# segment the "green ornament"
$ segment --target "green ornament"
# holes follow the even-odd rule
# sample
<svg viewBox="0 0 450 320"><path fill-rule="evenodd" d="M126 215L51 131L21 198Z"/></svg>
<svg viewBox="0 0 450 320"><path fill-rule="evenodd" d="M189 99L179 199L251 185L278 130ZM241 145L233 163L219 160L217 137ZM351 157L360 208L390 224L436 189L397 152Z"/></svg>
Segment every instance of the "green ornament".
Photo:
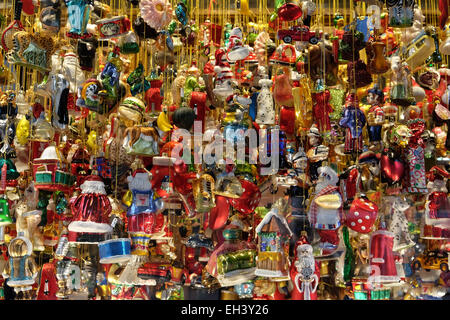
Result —
<svg viewBox="0 0 450 320"><path fill-rule="evenodd" d="M345 225L343 228L343 235L344 243L346 248L344 264L344 281L350 281L353 276L353 270L354 258L353 249L351 246L349 239L349 233L348 229Z"/></svg>
<svg viewBox="0 0 450 320"><path fill-rule="evenodd" d="M274 8L276 12L285 4L286 4L286 0L275 0L274 3Z"/></svg>
<svg viewBox="0 0 450 320"><path fill-rule="evenodd" d="M168 24L167 31L170 32L168 33L172 35L175 31L177 26L177 22L174 20L172 20L169 25Z"/></svg>

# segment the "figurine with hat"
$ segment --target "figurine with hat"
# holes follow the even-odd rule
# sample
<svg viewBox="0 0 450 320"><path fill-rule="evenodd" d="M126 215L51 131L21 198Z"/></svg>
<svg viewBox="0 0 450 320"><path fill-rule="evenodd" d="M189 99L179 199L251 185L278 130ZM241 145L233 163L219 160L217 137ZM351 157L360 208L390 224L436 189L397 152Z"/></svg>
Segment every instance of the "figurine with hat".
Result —
<svg viewBox="0 0 450 320"><path fill-rule="evenodd" d="M343 200L345 209L349 207L347 206L352 202L355 197L357 193L361 189L360 168L356 165L352 163L349 167L347 167L344 171L340 173L339 178L339 186L340 190Z"/></svg>
<svg viewBox="0 0 450 320"><path fill-rule="evenodd" d="M132 175L128 177L128 187L132 194L132 202L127 212L128 220L128 231L131 235L132 239L132 248L133 254L142 255L148 255L148 250L147 246L151 236L155 233L157 224L157 217L156 212L162 209L163 205L161 199L154 197L154 193L151 187L149 174L144 168L139 168L134 171Z"/></svg>
<svg viewBox="0 0 450 320"><path fill-rule="evenodd" d="M334 111L330 103L331 95L330 91L325 88L323 79L318 79L316 85L315 89L312 94L313 106L313 118L321 133L322 132L330 131L331 129L330 116L328 115Z"/></svg>
<svg viewBox="0 0 450 320"><path fill-rule="evenodd" d="M318 181L315 187L315 193L310 205L308 215L308 219L311 225L318 231L320 238L318 246L321 255L326 256L335 253L338 247L339 241L338 232L343 220L343 204L342 197L339 191L337 184L339 180L337 173L330 167L326 166L321 166L318 171L319 174Z"/></svg>
<svg viewBox="0 0 450 320"><path fill-rule="evenodd" d="M315 259L313 253L313 247L307 242L306 238L301 238L297 243L293 262L290 268L290 278L294 285L291 294L291 300L317 300L317 289L320 277L320 271L319 264Z"/></svg>
<svg viewBox="0 0 450 320"><path fill-rule="evenodd" d="M363 112L359 107L359 102L357 96L355 92L348 94L346 98L345 107L343 116L339 122L339 125L345 128L346 135L345 136L345 148L344 146L345 153L351 154L354 153L361 153L363 150L363 142L362 129L366 124L366 118Z"/></svg>
<svg viewBox="0 0 450 320"><path fill-rule="evenodd" d="M310 147L306 153L308 160L308 167L309 165L308 173L310 178L312 182L316 181L318 177L318 170L321 166L323 161L327 159L328 157L329 148L324 145L322 145L323 139L319 131L319 130L315 124L313 124L310 129L307 135L308 136L308 140Z"/></svg>
<svg viewBox="0 0 450 320"><path fill-rule="evenodd" d="M382 131L382 126L384 122L384 112L382 107L384 100L384 92L376 86L368 90L367 101L370 106L367 116L367 122L368 124L367 128L370 142L376 145L380 145L382 139L381 135Z"/></svg>
<svg viewBox="0 0 450 320"><path fill-rule="evenodd" d="M363 153L359 157L360 176L361 184L361 191L367 194L377 191L377 187L380 183L379 179L380 171L380 154L369 150Z"/></svg>

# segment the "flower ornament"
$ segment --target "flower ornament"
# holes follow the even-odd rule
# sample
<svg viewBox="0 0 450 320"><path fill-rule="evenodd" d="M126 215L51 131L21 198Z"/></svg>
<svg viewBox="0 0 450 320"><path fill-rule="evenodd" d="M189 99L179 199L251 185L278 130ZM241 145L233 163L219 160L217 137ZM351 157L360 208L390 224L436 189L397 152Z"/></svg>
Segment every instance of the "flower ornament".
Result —
<svg viewBox="0 0 450 320"><path fill-rule="evenodd" d="M163 28L169 24L172 19L172 8L171 4L167 1L163 0L142 0L139 5L142 17L147 24L151 27L158 30Z"/></svg>

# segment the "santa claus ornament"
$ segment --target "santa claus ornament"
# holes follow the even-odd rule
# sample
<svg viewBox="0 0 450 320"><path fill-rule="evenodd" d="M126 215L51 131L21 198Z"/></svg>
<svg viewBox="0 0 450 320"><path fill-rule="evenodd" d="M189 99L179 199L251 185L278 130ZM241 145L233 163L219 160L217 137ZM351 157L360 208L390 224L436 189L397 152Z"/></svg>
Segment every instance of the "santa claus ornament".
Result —
<svg viewBox="0 0 450 320"><path fill-rule="evenodd" d="M112 228L109 224L109 215L112 210L110 202L106 194L104 183L100 177L91 175L87 177L83 184L80 186L81 190L81 194L77 197L72 205L72 209L73 219L68 228L69 231L83 233L105 233L112 232Z"/></svg>
<svg viewBox="0 0 450 320"><path fill-rule="evenodd" d="M318 264L314 259L312 246L308 244L303 244L300 242L296 249L296 258L291 267L291 280L294 285L291 295L291 300L317 300L317 287L319 283L319 279L320 273Z"/></svg>

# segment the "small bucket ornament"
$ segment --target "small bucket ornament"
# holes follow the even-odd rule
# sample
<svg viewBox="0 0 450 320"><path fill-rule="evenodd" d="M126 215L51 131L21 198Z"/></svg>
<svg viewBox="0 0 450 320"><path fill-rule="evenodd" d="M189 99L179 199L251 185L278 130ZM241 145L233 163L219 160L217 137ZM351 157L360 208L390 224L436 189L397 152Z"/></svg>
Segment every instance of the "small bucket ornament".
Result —
<svg viewBox="0 0 450 320"><path fill-rule="evenodd" d="M100 263L104 264L121 263L128 261L132 257L130 256L131 244L130 239L126 238L124 239L113 239L104 241L99 243L99 251Z"/></svg>

